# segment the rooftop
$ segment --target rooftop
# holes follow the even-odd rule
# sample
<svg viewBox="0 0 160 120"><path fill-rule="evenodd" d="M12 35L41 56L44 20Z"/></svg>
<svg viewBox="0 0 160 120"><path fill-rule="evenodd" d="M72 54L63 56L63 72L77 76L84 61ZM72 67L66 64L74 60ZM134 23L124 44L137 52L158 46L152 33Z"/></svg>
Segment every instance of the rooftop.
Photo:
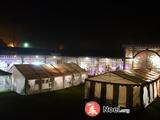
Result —
<svg viewBox="0 0 160 120"><path fill-rule="evenodd" d="M0 70L0 75L11 75L11 73L3 71L4 70Z"/></svg>

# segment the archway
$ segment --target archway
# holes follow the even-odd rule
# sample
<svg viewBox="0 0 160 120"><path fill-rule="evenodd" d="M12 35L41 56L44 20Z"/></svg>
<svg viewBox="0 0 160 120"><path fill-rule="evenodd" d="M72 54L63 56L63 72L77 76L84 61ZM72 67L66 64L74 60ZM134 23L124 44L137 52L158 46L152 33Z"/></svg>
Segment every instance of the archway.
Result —
<svg viewBox="0 0 160 120"><path fill-rule="evenodd" d="M134 57L133 64L133 68L139 68L152 69L156 70L160 69L160 58L158 54L154 52L149 50L144 50L146 51L142 51L135 55Z"/></svg>

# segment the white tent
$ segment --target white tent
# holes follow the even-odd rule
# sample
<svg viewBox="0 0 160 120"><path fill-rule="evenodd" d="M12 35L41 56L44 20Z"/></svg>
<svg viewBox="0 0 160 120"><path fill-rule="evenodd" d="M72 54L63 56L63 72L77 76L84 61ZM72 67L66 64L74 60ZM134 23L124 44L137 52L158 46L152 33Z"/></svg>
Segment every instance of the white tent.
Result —
<svg viewBox="0 0 160 120"><path fill-rule="evenodd" d="M64 88L63 83L63 75L56 69L50 64L45 64L41 66L48 72L50 78L50 82L52 82L50 83L52 86L51 90L56 90L63 89ZM49 82L47 83L45 84L49 84Z"/></svg>
<svg viewBox="0 0 160 120"><path fill-rule="evenodd" d="M10 73L0 70L0 92L2 92L7 91L11 89L11 85L10 87L11 83L11 73Z"/></svg>
<svg viewBox="0 0 160 120"><path fill-rule="evenodd" d="M159 80L160 75L157 73L144 69L142 70L138 69L134 69L136 70L124 71L117 71L105 73L105 74L90 78L86 79L85 86L85 98L88 99L94 99L102 101L109 105L116 106L118 106L128 108L144 108L148 106L153 100L159 96L160 96L160 85L159 87L160 78Z"/></svg>
<svg viewBox="0 0 160 120"><path fill-rule="evenodd" d="M79 80L78 84L73 84L74 82L74 74L77 73L81 75L81 72L70 70L74 68L70 68L70 64L63 64L55 65L49 64L37 65L26 64L22 64L18 65L15 65L9 70L12 74L13 82L13 90L20 94L33 94L37 93L50 91L57 90L70 87L74 85L77 85L83 82L85 78L77 79ZM85 73L87 78L87 73L82 69L79 67L83 73Z"/></svg>
<svg viewBox="0 0 160 120"><path fill-rule="evenodd" d="M67 88L72 86L72 72L71 72L65 68L63 64L58 64L53 66L63 75L64 79L64 83L62 84L64 84L64 88Z"/></svg>
<svg viewBox="0 0 160 120"><path fill-rule="evenodd" d="M69 65L77 71L81 73L81 80L84 82L85 79L88 78L88 75L87 75L85 70L78 66L77 64L73 63Z"/></svg>
<svg viewBox="0 0 160 120"><path fill-rule="evenodd" d="M77 85L77 84L80 84L81 81L81 72L78 71L78 70L72 67L70 64L63 64L63 66L66 70L68 70L70 73L72 73L72 80L71 81L72 81L72 85ZM82 70L81 70L82 71Z"/></svg>

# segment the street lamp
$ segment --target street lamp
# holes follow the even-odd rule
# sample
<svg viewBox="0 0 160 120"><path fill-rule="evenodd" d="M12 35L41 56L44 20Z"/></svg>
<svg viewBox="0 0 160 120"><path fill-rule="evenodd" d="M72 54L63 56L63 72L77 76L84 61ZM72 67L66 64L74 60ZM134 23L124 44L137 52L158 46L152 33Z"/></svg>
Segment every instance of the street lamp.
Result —
<svg viewBox="0 0 160 120"><path fill-rule="evenodd" d="M30 47L28 46L30 45L26 42L22 45L26 48Z"/></svg>

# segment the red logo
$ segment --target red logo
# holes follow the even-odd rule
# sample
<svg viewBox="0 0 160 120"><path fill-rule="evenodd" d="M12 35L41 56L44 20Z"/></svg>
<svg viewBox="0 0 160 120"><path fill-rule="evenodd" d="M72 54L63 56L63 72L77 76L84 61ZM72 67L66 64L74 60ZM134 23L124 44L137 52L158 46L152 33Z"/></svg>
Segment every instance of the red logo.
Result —
<svg viewBox="0 0 160 120"><path fill-rule="evenodd" d="M87 102L85 106L85 112L88 116L93 117L97 116L100 112L100 106L97 102L93 101L89 101L91 102Z"/></svg>

